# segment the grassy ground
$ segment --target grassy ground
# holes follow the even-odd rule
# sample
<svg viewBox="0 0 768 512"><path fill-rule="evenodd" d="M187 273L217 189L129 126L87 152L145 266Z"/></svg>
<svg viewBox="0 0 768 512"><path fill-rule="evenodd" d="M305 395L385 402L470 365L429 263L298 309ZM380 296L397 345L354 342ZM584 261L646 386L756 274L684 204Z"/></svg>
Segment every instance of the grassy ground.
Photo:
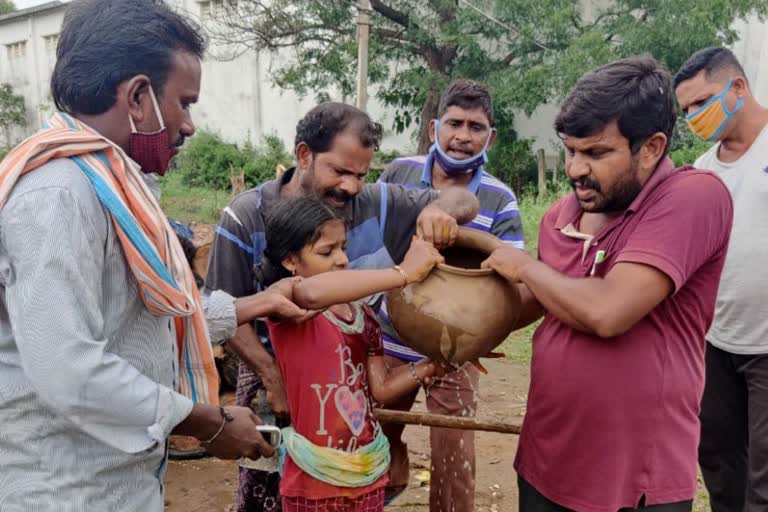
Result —
<svg viewBox="0 0 768 512"><path fill-rule="evenodd" d="M214 224L218 222L220 211L229 203L231 196L230 192L203 188L190 188L183 184L181 174L171 171L161 182L161 205L165 213L178 221L185 223L195 222L199 223Z"/></svg>

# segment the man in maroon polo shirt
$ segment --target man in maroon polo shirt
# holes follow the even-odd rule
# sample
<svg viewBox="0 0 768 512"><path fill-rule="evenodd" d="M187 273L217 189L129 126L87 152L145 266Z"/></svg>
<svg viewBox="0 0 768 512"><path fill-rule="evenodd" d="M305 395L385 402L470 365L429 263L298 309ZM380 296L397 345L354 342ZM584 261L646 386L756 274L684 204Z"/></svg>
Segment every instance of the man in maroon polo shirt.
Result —
<svg viewBox="0 0 768 512"><path fill-rule="evenodd" d="M730 234L732 207L729 191L714 174L687 169L675 169L667 153L676 115L670 74L650 57L616 61L583 76L564 102L554 124L567 150L566 172L575 191L552 206L541 221L538 261L519 250L499 249L484 264L520 286L525 299L522 324L533 321L543 309L544 321L535 332L528 406L516 461L521 511L534 512L574 510L580 512L652 511L674 512L691 510L696 484L699 406L704 384L705 335L713 317L716 293Z"/></svg>

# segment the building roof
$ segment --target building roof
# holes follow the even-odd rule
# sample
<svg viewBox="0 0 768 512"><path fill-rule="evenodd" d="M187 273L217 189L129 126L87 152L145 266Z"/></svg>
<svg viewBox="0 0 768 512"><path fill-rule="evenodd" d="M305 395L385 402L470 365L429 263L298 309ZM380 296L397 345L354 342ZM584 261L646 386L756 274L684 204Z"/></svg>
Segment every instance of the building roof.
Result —
<svg viewBox="0 0 768 512"><path fill-rule="evenodd" d="M16 19L41 13L52 10L56 10L65 7L65 3L58 0L54 0L49 2L28 8L17 10L7 14L0 15L0 23L3 23L16 20Z"/></svg>

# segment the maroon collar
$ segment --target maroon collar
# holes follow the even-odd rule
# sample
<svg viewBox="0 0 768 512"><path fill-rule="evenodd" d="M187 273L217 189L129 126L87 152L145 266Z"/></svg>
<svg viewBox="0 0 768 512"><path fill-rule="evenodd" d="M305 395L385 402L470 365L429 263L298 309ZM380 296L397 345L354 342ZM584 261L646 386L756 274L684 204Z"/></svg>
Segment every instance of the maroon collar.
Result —
<svg viewBox="0 0 768 512"><path fill-rule="evenodd" d="M656 169L643 187L640 193L633 201L624 213L624 216L637 211L643 203L656 187L675 171L674 164L669 156L665 156L660 162ZM564 203L557 218L554 226L556 230L561 230L566 226L571 223L575 225L577 220L582 213L581 209L576 198L575 193L571 193L563 199Z"/></svg>

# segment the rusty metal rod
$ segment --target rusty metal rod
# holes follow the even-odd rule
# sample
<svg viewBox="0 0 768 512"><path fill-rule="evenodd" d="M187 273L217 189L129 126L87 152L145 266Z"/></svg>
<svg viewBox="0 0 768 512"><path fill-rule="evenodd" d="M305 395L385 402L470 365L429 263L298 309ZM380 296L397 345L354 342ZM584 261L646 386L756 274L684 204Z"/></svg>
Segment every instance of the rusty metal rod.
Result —
<svg viewBox="0 0 768 512"><path fill-rule="evenodd" d="M471 430L513 434L520 434L521 425L509 424L493 421L483 421L473 418L458 417L452 416L417 412L413 412L382 409L374 409L374 411L379 421L383 423L395 423L447 428L466 430Z"/></svg>

